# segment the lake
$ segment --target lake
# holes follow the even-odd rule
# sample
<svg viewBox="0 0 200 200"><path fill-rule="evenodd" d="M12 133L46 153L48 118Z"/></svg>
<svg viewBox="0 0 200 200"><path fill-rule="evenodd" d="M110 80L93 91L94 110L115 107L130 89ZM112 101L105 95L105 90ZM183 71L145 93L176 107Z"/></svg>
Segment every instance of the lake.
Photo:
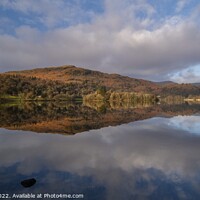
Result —
<svg viewBox="0 0 200 200"><path fill-rule="evenodd" d="M79 199L96 200L131 200L136 199L169 200L183 199L200 200L200 104L156 105L87 105L68 103L52 103L37 102L39 103L10 104L0 105L0 195L5 194L10 200L13 195L36 195L35 198L51 199L48 195L61 195L56 199L66 199L66 194L76 194ZM32 178L36 181L32 186L24 187L21 182Z"/></svg>

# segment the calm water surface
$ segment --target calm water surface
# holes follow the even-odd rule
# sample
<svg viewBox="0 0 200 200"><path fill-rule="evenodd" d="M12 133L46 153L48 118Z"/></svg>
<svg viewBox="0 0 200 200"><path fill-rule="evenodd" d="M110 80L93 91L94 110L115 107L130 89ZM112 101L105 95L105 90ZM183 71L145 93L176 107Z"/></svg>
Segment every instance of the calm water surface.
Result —
<svg viewBox="0 0 200 200"><path fill-rule="evenodd" d="M16 194L29 193L40 194L38 193L75 194L84 194L84 199L115 200L150 199L154 200L167 199L183 199L200 200L200 123L199 106L184 105L172 108L169 113L165 108L156 106L152 108L136 108L123 110L105 109L98 111L91 108L88 110L78 105L78 109L73 109L69 107L51 107L52 116L40 105L38 110L37 106L32 109L31 118L26 112L29 108L10 106L1 108L0 153L0 193ZM36 183L32 187L24 188L20 181L35 177ZM16 117L15 125L11 124L12 119ZM146 120L143 113L146 113ZM75 135L65 135L67 133ZM89 115L92 115L92 121ZM64 133L64 135L55 133Z"/></svg>

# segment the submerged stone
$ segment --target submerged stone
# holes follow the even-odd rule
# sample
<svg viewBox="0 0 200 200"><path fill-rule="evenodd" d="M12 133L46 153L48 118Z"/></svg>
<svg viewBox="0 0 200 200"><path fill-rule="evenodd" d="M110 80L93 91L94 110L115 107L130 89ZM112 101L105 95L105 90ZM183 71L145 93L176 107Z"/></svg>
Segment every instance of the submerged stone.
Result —
<svg viewBox="0 0 200 200"><path fill-rule="evenodd" d="M32 186L36 183L36 179L32 178L30 179L29 179L21 181L21 184L22 186L28 188L26 187L31 187Z"/></svg>

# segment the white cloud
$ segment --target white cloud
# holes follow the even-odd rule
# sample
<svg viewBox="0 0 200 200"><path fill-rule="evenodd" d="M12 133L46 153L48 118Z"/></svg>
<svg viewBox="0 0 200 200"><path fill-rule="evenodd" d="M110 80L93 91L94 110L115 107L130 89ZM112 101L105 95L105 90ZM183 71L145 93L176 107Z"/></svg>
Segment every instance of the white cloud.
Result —
<svg viewBox="0 0 200 200"><path fill-rule="evenodd" d="M16 11L17 11L26 15L22 20L24 20L24 22L27 22L27 16L31 16L33 20L32 22L37 23L35 24L40 23L47 27L51 28L55 26L60 25L60 23L75 24L85 20L83 19L86 18L91 17L93 13L82 9L81 6L81 1L79 0L68 1L62 0L52 1L54 0L43 0L39 1L31 0L12 0L14 1L7 0L3 0L1 1L0 2L0 6L1 6L6 10L10 9Z"/></svg>
<svg viewBox="0 0 200 200"><path fill-rule="evenodd" d="M7 35L0 35L0 49L1 71L17 69L38 67L55 65L72 64L102 71L132 75L132 76L156 80L167 79L178 71L200 63L200 46L198 45L200 41L200 29L193 17L186 19L176 16L169 17L156 22L154 18L155 9L144 0L131 1L105 0L105 12L94 16L91 22L74 25L45 32L41 32L28 26L21 26L16 29L16 37ZM30 10L26 4L18 7L22 10ZM47 17L51 16L50 12L53 5L49 5ZM54 8L56 13L61 3ZM54 17L56 14L52 14L53 19L59 19L59 17ZM49 17L49 25L54 24ZM41 7L47 1L41 1ZM24 1L16 1L22 4ZM37 12L42 12L39 8ZM73 15L77 15L76 10Z"/></svg>
<svg viewBox="0 0 200 200"><path fill-rule="evenodd" d="M149 26L150 26L153 14L155 13L155 9L149 4L144 0L126 0L122 1L118 0L105 0L105 13L102 19L103 21L104 19L104 23L107 22L108 26L112 26L111 27L115 25L115 28L121 29L128 26L132 26L134 29L138 29L145 28Z"/></svg>
<svg viewBox="0 0 200 200"><path fill-rule="evenodd" d="M178 12L178 13L182 11L186 5L191 1L189 0L178 0L176 8L176 12Z"/></svg>
<svg viewBox="0 0 200 200"><path fill-rule="evenodd" d="M7 17L1 17L0 20L0 34L2 34L7 31L11 28L13 27L13 21L11 20Z"/></svg>
<svg viewBox="0 0 200 200"><path fill-rule="evenodd" d="M171 75L170 80L175 81L181 83L199 83L200 81L200 65L195 65L197 66L189 67L178 72Z"/></svg>

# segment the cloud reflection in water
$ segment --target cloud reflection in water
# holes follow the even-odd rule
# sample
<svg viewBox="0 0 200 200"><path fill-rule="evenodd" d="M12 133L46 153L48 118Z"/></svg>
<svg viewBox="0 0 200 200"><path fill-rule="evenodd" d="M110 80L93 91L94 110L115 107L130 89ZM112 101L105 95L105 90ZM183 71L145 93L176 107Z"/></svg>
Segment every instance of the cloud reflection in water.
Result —
<svg viewBox="0 0 200 200"><path fill-rule="evenodd" d="M200 182L200 175L199 171L200 167L200 138L196 133L198 132L197 125L199 119L198 115L188 117L160 118L155 118L114 127L108 127L97 130L93 130L72 136L68 136L45 134L35 134L30 132L16 131L9 131L4 129L0 129L0 154L1 160L0 165L0 169L4 169L15 166L16 173L25 176L30 176L33 174L40 174L40 178L47 183L46 189L52 189L54 184L58 184L54 188L66 189L65 185L67 180L72 184L77 183L76 190L85 183L85 187L91 184L100 187L100 196L104 194L106 199L128 199L141 197L150 199L152 198L157 199L161 194L168 194L171 199L182 198L189 199L193 197L200 197L200 192L198 186ZM39 185L35 188L35 192L39 190ZM187 134L190 131L196 134ZM86 177L91 178L89 181Z"/></svg>
<svg viewBox="0 0 200 200"><path fill-rule="evenodd" d="M200 116L178 116L174 117L169 120L169 124L173 127L177 127L175 128L186 131L191 133L194 134L200 135Z"/></svg>

